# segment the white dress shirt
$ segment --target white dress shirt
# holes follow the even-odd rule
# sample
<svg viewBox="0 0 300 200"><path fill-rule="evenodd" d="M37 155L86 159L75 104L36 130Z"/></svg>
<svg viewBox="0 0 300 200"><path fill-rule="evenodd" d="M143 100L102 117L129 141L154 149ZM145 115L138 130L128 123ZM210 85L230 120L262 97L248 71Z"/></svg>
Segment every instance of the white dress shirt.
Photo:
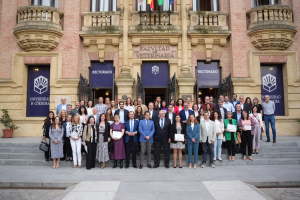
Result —
<svg viewBox="0 0 300 200"><path fill-rule="evenodd" d="M173 113L170 113L169 111L169 119L171 122L171 124L174 122L172 121L173 119Z"/></svg>
<svg viewBox="0 0 300 200"><path fill-rule="evenodd" d="M152 119L153 110L150 111L149 109L150 115L150 119Z"/></svg>
<svg viewBox="0 0 300 200"><path fill-rule="evenodd" d="M207 138L209 135L209 122L211 121L207 121L205 120L206 129L207 133Z"/></svg>
<svg viewBox="0 0 300 200"><path fill-rule="evenodd" d="M62 110L66 110L67 112L67 104L63 105L62 103Z"/></svg>
<svg viewBox="0 0 300 200"><path fill-rule="evenodd" d="M191 127L193 131L194 125L194 124L195 123L191 122Z"/></svg>
<svg viewBox="0 0 300 200"><path fill-rule="evenodd" d="M120 110L119 112L120 120L121 123L125 123L124 116L124 110Z"/></svg>
<svg viewBox="0 0 300 200"><path fill-rule="evenodd" d="M133 125L132 130L134 129L134 118L133 120L129 120L130 132L131 130L131 124L132 122L132 127Z"/></svg>

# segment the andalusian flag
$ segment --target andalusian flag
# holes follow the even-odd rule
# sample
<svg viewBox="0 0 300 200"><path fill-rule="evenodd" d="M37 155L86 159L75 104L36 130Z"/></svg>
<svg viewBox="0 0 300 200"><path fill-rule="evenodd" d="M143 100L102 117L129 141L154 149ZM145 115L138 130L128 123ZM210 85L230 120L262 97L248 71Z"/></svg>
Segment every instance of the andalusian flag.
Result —
<svg viewBox="0 0 300 200"><path fill-rule="evenodd" d="M164 0L158 0L158 6L160 6L164 4Z"/></svg>
<svg viewBox="0 0 300 200"><path fill-rule="evenodd" d="M153 12L154 8L154 0L147 0L147 4L150 4L150 8L151 8Z"/></svg>

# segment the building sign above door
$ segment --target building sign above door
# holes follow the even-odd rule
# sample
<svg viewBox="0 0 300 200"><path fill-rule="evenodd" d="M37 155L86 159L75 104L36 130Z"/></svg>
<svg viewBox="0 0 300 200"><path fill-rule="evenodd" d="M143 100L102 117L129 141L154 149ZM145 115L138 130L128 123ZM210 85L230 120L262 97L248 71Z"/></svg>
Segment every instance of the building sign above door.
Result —
<svg viewBox="0 0 300 200"><path fill-rule="evenodd" d="M134 46L133 50L134 52L134 59L176 59L177 57L177 47L175 46L160 46L156 45L158 46Z"/></svg>
<svg viewBox="0 0 300 200"><path fill-rule="evenodd" d="M197 83L199 87L206 88L218 88L220 85L220 70L218 66L218 62L212 62L208 63L202 62L198 62L197 67Z"/></svg>

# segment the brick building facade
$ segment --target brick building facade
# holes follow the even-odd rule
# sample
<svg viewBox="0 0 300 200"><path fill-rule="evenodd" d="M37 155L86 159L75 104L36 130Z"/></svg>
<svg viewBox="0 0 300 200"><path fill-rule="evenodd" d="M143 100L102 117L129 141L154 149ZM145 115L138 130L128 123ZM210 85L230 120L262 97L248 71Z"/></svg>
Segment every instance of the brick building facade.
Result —
<svg viewBox="0 0 300 200"><path fill-rule="evenodd" d="M79 92L81 76L87 79L90 89L87 99L92 99L96 105L99 96L108 96L113 99L142 97L145 103L159 95L166 100L191 97L193 102L198 96L213 95L216 99L219 94L234 94L260 98L265 94L264 88L271 93L275 87L281 88L280 93L271 96L282 105L280 113L276 116L278 135L295 135L300 133L297 121L300 117L300 71L299 62L300 36L297 32L300 28L300 0L188 0L175 0L169 10L168 0L162 7L155 4L154 12L150 12L145 2L139 5L137 0L0 0L0 71L0 108L8 109L15 123L22 128L14 132L14 136L41 136L41 123L45 117L31 115L29 109L38 109L38 102L34 108L30 108L30 96L29 78L34 71L46 68L49 74L49 109L54 111L59 103L61 97L67 97L67 102L74 106L74 102L83 98ZM206 73L217 72L216 82L204 86L201 73L205 71ZM156 81L151 73L146 74L149 67L153 70L168 70ZM277 69L280 75L261 74L263 67L269 70ZM104 85L100 76L106 73L112 75L102 78L112 84ZM281 85L271 84L276 78L281 80ZM101 71L101 67L113 71ZM171 81L176 73L176 81ZM40 89L44 86L39 84Z"/></svg>

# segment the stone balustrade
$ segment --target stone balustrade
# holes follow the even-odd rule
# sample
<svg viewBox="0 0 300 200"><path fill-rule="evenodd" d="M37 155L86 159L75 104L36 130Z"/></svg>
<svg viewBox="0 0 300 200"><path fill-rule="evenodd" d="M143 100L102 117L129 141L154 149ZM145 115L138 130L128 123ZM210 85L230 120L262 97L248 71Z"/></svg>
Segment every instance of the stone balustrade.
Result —
<svg viewBox="0 0 300 200"><path fill-rule="evenodd" d="M227 31L228 29L227 22L226 17L227 19L227 12L221 11L191 11L189 12L190 16L190 29L191 31L196 30L200 30L223 31L221 30Z"/></svg>
<svg viewBox="0 0 300 200"><path fill-rule="evenodd" d="M293 37L297 31L295 26L293 22L293 8L289 6L285 5L280 5L276 4L274 5L267 5L255 7L248 11L247 14L249 21L248 31L248 35L251 37L251 41L254 46L262 50L284 50L290 46L293 41Z"/></svg>
<svg viewBox="0 0 300 200"><path fill-rule="evenodd" d="M26 6L24 7L20 7L17 12L17 24L15 30L14 28L14 33L18 39L18 43L24 50L29 51L34 51L39 50L44 51L48 51L56 47L59 42L59 38L63 35L63 32L61 24L61 18L63 17L63 13L57 9L52 7L44 6Z"/></svg>

